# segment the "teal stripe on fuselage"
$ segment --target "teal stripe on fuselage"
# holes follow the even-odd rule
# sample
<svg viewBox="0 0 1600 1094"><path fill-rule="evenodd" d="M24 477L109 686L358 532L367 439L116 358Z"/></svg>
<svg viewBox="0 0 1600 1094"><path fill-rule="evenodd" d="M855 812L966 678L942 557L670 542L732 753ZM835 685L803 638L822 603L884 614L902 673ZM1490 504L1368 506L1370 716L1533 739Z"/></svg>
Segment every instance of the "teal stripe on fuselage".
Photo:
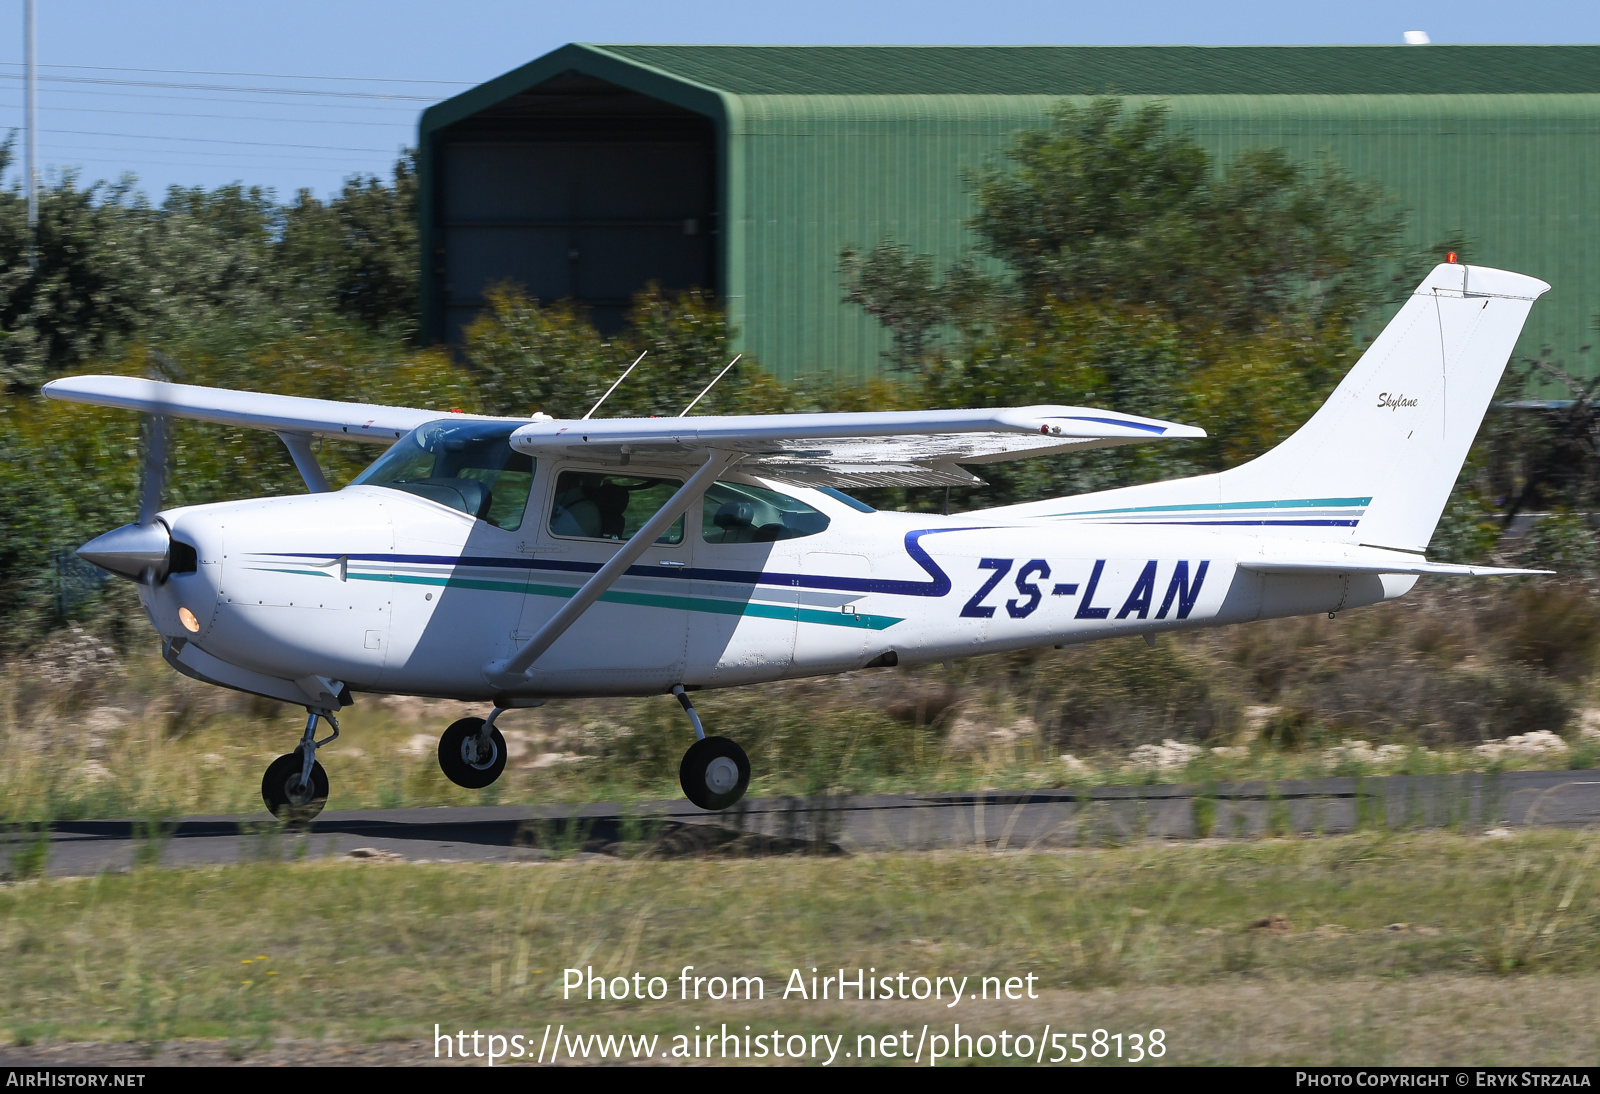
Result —
<svg viewBox="0 0 1600 1094"><path fill-rule="evenodd" d="M1369 497L1305 499L1217 503L1196 503L1132 507L1085 511L1074 511L1050 514L1054 516L1078 516L1149 513L1220 511L1237 511L1241 510L1326 507L1348 508L1368 505L1373 500Z"/></svg>
<svg viewBox="0 0 1600 1094"><path fill-rule="evenodd" d="M384 573L371 574L351 572L349 576L350 580L377 581L386 581L395 583L429 585L437 587L461 588L482 591L521 593L527 588L524 582L511 582L450 576L446 577Z"/></svg>
<svg viewBox="0 0 1600 1094"><path fill-rule="evenodd" d="M680 595L621 591L614 588L602 594L599 599L604 602L714 614L744 616L845 627L866 627L873 630L884 630L902 621L902 617L836 612L793 606ZM568 599L578 591L574 586L511 582L450 576L349 572L349 580L378 581L484 591L519 593ZM254 567L272 572L305 576L332 577L323 571L293 570L268 570L262 567Z"/></svg>
<svg viewBox="0 0 1600 1094"><path fill-rule="evenodd" d="M718 614L748 616L835 626L864 626L874 630L884 630L903 620L899 617L880 616L826 611L793 606L665 594L627 592L613 589L601 595L600 600L616 603ZM528 594L569 598L576 593L577 588L554 585L530 584L527 589Z"/></svg>

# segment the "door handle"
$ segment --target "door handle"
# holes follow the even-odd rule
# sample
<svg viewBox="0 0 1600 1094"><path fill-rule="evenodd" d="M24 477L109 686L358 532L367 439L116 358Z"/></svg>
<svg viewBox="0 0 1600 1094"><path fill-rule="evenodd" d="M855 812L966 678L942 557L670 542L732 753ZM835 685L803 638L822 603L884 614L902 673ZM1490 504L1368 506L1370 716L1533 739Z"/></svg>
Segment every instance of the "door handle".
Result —
<svg viewBox="0 0 1600 1094"><path fill-rule="evenodd" d="M686 567L686 563L680 561L668 560L661 560L659 563L660 566L680 569Z"/></svg>

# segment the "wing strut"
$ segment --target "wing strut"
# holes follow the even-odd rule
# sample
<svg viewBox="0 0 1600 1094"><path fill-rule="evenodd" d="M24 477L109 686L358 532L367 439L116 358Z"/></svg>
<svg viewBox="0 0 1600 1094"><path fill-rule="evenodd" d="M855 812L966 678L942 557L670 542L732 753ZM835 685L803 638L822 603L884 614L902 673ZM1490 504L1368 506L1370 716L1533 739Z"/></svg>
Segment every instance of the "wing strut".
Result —
<svg viewBox="0 0 1600 1094"><path fill-rule="evenodd" d="M527 671L571 625L655 543L660 535L692 505L717 476L742 457L744 453L712 450L706 461L660 509L546 622L530 640L509 659L487 666L485 676L493 685L510 688L526 683Z"/></svg>
<svg viewBox="0 0 1600 1094"><path fill-rule="evenodd" d="M275 432L289 452L310 493L330 492L332 488L324 476L311 445L311 435L304 433L281 430Z"/></svg>

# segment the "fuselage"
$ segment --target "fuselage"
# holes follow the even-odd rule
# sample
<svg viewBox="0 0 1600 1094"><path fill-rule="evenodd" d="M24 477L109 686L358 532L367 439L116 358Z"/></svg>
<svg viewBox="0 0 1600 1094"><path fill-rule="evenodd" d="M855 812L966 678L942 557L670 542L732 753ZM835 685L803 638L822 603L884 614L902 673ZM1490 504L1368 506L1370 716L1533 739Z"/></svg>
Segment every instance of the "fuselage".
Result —
<svg viewBox="0 0 1600 1094"><path fill-rule="evenodd" d="M561 533L555 491L563 463L540 461L519 527L499 527L423 497L379 486L352 486L336 492L187 507L161 514L176 541L195 547L195 565L140 592L176 668L204 679L293 701L322 687L497 701L543 697L660 694L676 684L713 688L846 671L874 664L908 664L1354 607L1402 595L1416 578L1396 575L1264 575L1238 566L1268 550L1294 550L1293 540L1263 541L1237 529L1116 524L976 512L952 516L862 511L826 492L765 483L826 516L822 530L772 542L716 542L710 514L691 508L674 543L657 542L537 661L513 696L490 680L485 669L511 655L619 548L615 540Z"/></svg>

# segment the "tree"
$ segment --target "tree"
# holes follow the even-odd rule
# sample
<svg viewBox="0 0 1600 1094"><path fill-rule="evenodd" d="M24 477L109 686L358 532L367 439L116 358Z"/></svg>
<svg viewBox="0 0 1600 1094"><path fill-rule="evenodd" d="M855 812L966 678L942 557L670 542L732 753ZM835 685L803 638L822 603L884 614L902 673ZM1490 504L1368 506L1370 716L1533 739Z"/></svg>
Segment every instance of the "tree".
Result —
<svg viewBox="0 0 1600 1094"><path fill-rule="evenodd" d="M1151 103L1128 114L1120 100L1103 97L1081 107L1066 102L1055 109L1050 127L1023 133L1002 160L969 177L979 210L970 223L978 245L937 280L933 258L886 240L864 256L851 245L840 253L846 298L880 319L895 338L889 359L904 369L926 358L938 327L1076 301L1152 311L1189 329L1249 334L1291 328L1308 337L1348 338L1354 324L1392 291L1384 273L1400 259L1401 215L1376 187L1353 179L1330 160L1313 169L1293 162L1282 149L1249 150L1220 169L1188 133L1171 131L1164 107ZM1001 265L1004 276L985 280L974 273L983 257Z"/></svg>
<svg viewBox="0 0 1600 1094"><path fill-rule="evenodd" d="M1286 320L1318 326L1347 324L1384 297L1384 268L1400 257L1401 215L1375 186L1355 181L1329 159L1310 171L1278 148L1247 150L1220 170L1188 133L1170 130L1164 106L1149 104L1127 115L1121 101L1103 97L1082 108L1068 103L1055 108L1051 127L1023 134L1001 163L979 172L972 182L980 210L971 223L981 251L1007 265L1025 302L1034 307L1049 301L1096 300L1155 310L1185 324L1251 333Z"/></svg>
<svg viewBox="0 0 1600 1094"><path fill-rule="evenodd" d="M288 207L260 188L234 184L213 189L172 187L158 206L139 193L132 178L82 185L72 172L40 190L36 269L29 265L25 201L17 184L0 191L0 386L12 391L32 391L52 376L140 339L165 344L228 341L262 342L283 337L334 318L402 337L415 330L417 297L416 173L409 154L397 163L390 183L369 175L354 178L326 205L303 191ZM0 145L0 173L11 163L10 142Z"/></svg>
<svg viewBox="0 0 1600 1094"><path fill-rule="evenodd" d="M982 502L993 503L1225 467L1265 450L1303 421L1353 360L1359 323L1394 290L1388 275L1401 259L1401 215L1376 187L1353 179L1329 160L1308 168L1278 149L1251 150L1220 166L1186 133L1172 128L1160 104L1129 110L1117 98L1057 106L1047 127L1021 134L1001 160L968 177L979 210L970 223L976 246L939 275L934 259L887 239L868 252L844 247L840 266L846 298L878 318L891 334L890 363L915 374L925 400L933 405L1091 403L1160 417L1206 422L1212 437L1158 454L1132 450L1063 457L1027 470L989 467Z"/></svg>
<svg viewBox="0 0 1600 1094"><path fill-rule="evenodd" d="M950 293L938 282L935 261L932 255L916 255L906 246L884 241L866 255L847 245L840 254L839 269L845 290L843 302L859 305L890 331L893 347L884 355L895 370L914 371L924 359L934 330L946 321L951 309Z"/></svg>
<svg viewBox="0 0 1600 1094"><path fill-rule="evenodd" d="M375 329L397 326L408 336L416 330L419 264L416 218L417 174L414 152L397 159L389 185L372 175L354 177L346 182L339 196L325 205L303 189L285 211L282 250L285 265L295 272L311 293L325 296L337 311Z"/></svg>
<svg viewBox="0 0 1600 1094"><path fill-rule="evenodd" d="M128 180L113 185L101 182L80 189L73 174L40 191L35 268L30 268L26 202L15 186L0 194L0 332L0 382L6 387L35 388L54 371L95 354L136 329L151 300L146 228L150 210ZM0 147L0 171L11 163L10 140Z"/></svg>
<svg viewBox="0 0 1600 1094"><path fill-rule="evenodd" d="M507 283L488 290L489 307L466 328L463 355L476 374L489 413L520 414L541 411L559 417L583 417L640 352L648 355L605 402L600 417L675 415L681 412L734 357L726 314L698 290L670 296L652 286L635 296L625 329L613 340L599 334L582 309L566 301L543 305L516 286ZM764 372L752 358L745 356L695 408L695 413L772 412L794 409L794 393Z"/></svg>

